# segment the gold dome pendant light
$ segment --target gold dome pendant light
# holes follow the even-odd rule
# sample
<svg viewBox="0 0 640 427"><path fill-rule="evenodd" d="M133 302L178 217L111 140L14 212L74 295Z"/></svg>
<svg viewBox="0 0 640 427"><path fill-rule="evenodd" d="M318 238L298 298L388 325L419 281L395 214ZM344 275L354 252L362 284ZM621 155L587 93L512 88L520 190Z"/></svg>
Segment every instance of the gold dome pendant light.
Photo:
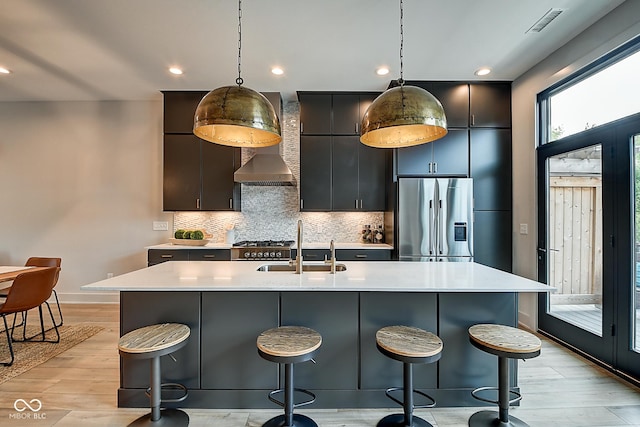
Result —
<svg viewBox="0 0 640 427"><path fill-rule="evenodd" d="M400 78L398 82L399 86L386 91L376 98L366 111L362 120L360 141L366 145L378 148L396 148L412 146L430 142L441 138L447 134L447 124L444 110L440 102L429 92L421 88L413 86L404 86L403 71L403 1L400 0L400 32L401 36L400 53Z"/></svg>
<svg viewBox="0 0 640 427"><path fill-rule="evenodd" d="M256 148L276 145L282 141L280 124L276 113L272 105L265 96L251 89L242 86L243 82L241 75L241 0L238 0L238 77L236 81L237 86L226 86L215 89L205 95L196 108L193 131L196 136L207 141L227 146Z"/></svg>

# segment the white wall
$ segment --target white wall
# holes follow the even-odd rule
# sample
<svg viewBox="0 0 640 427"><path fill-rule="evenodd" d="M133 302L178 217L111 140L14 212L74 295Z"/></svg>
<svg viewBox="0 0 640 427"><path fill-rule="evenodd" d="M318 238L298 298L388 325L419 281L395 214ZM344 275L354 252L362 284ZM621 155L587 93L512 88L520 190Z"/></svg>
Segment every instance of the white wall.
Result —
<svg viewBox="0 0 640 427"><path fill-rule="evenodd" d="M536 145L536 95L553 84L624 43L640 33L640 1L628 0L616 9L541 62L515 81L512 86L512 124L513 160L513 237L514 273L533 279L537 278L537 265L536 254L537 238L535 149ZM537 327L537 300L535 295L524 295L520 298L519 321L531 328ZM517 234L521 223L529 224L529 235ZM617 88L624 91L628 88Z"/></svg>
<svg viewBox="0 0 640 427"><path fill-rule="evenodd" d="M3 202L0 211L1 236L0 243L0 265L22 265L29 256L53 256L62 258L62 270L57 290L62 301L117 301L117 293L101 295L80 290L82 285L107 278L107 272L116 275L147 266L145 246L165 242L169 232L152 231L152 220L167 220L172 230L172 215L162 213L162 102L150 102L24 102L0 103L0 193Z"/></svg>

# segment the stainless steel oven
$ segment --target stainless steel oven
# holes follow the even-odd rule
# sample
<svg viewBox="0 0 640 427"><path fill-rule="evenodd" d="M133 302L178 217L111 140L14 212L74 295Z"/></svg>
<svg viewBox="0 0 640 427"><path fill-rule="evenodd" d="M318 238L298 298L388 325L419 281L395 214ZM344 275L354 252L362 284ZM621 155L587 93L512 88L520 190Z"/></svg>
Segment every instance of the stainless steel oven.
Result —
<svg viewBox="0 0 640 427"><path fill-rule="evenodd" d="M293 241L281 240L267 240L265 241L243 241L234 243L231 249L231 260L235 261L242 260L287 260L291 259L291 248L294 243Z"/></svg>

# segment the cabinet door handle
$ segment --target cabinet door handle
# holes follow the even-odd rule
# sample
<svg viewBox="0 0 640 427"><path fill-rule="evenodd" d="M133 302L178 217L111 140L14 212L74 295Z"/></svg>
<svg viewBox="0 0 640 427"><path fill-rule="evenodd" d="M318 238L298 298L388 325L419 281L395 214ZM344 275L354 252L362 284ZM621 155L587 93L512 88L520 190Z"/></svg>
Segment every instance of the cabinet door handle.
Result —
<svg viewBox="0 0 640 427"><path fill-rule="evenodd" d="M229 208L232 209L233 209L233 200L231 197L229 200Z"/></svg>
<svg viewBox="0 0 640 427"><path fill-rule="evenodd" d="M200 200L198 197L196 200L196 208L199 209L200 209Z"/></svg>
<svg viewBox="0 0 640 427"><path fill-rule="evenodd" d="M432 162L429 162L428 165L428 173L430 173L431 175L432 171Z"/></svg>
<svg viewBox="0 0 640 427"><path fill-rule="evenodd" d="M358 201L359 200L355 199L355 209L358 209Z"/></svg>
<svg viewBox="0 0 640 427"><path fill-rule="evenodd" d="M433 163L434 167L434 173L437 173L437 162L435 162Z"/></svg>
<svg viewBox="0 0 640 427"><path fill-rule="evenodd" d="M316 254L306 254L305 253L304 258L310 259L314 259L318 258L318 255Z"/></svg>
<svg viewBox="0 0 640 427"><path fill-rule="evenodd" d="M363 201L364 200L360 199L360 209L363 209Z"/></svg>
<svg viewBox="0 0 640 427"><path fill-rule="evenodd" d="M174 255L165 254L161 255L161 258L165 259L169 259L174 257L172 256Z"/></svg>
<svg viewBox="0 0 640 427"><path fill-rule="evenodd" d="M359 125L356 121L355 126L355 133L358 134L359 132Z"/></svg>
<svg viewBox="0 0 640 427"><path fill-rule="evenodd" d="M300 199L300 208L301 210L305 208L304 207L303 199Z"/></svg>
<svg viewBox="0 0 640 427"><path fill-rule="evenodd" d="M203 258L214 258L217 256L213 255L204 255Z"/></svg>
<svg viewBox="0 0 640 427"><path fill-rule="evenodd" d="M302 122L300 122L300 133L304 133L304 127Z"/></svg>
<svg viewBox="0 0 640 427"><path fill-rule="evenodd" d="M471 125L474 126L475 124L475 116L473 113L471 116Z"/></svg>
<svg viewBox="0 0 640 427"><path fill-rule="evenodd" d="M367 257L367 255L365 254L356 254L355 257L359 259L366 259Z"/></svg>

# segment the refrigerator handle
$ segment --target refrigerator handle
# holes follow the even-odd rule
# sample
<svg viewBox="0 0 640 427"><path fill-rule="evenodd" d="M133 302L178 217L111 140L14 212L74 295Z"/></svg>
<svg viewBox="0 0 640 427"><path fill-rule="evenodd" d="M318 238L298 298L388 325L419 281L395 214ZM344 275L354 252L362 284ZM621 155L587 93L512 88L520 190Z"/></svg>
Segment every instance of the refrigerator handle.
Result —
<svg viewBox="0 0 640 427"><path fill-rule="evenodd" d="M444 222L441 217L442 211L442 199L437 202L439 203L438 210L438 219L437 232L438 236L437 240L438 244L438 254L442 256L443 252L442 242L444 239L444 235L443 237L444 232L443 227L444 229Z"/></svg>
<svg viewBox="0 0 640 427"><path fill-rule="evenodd" d="M433 200L429 200L429 224L431 228L431 232L429 234L429 254L432 255L434 254L434 247L433 240L434 230L436 230L435 224L434 221L433 204Z"/></svg>

